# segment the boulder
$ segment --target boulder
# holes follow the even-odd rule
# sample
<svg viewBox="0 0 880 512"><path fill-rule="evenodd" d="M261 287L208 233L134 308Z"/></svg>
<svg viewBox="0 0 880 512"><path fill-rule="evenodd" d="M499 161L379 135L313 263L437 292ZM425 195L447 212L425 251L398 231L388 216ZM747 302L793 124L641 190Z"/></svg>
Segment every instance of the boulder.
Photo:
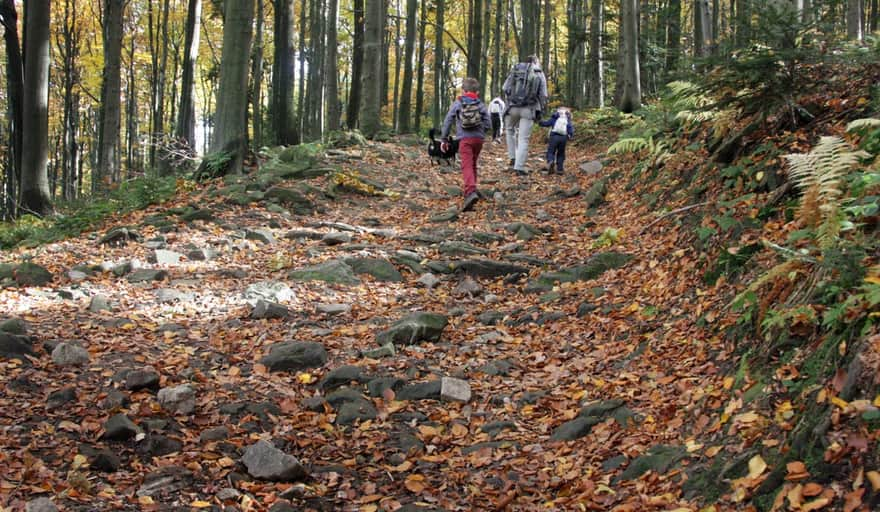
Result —
<svg viewBox="0 0 880 512"><path fill-rule="evenodd" d="M391 282L403 282L403 276L392 263L386 260L378 258L347 258L343 261L351 267L356 274L368 274L378 281Z"/></svg>
<svg viewBox="0 0 880 512"><path fill-rule="evenodd" d="M471 389L469 383L465 380L449 377L443 377L441 380L441 388L440 395L443 400L467 403L471 398Z"/></svg>
<svg viewBox="0 0 880 512"><path fill-rule="evenodd" d="M250 318L255 319L280 319L287 318L290 314L289 309L284 305L260 299L255 304L250 314Z"/></svg>
<svg viewBox="0 0 880 512"><path fill-rule="evenodd" d="M504 262L484 259L477 259L460 261L453 264L453 270L476 278L482 278L493 279L510 275L519 275L528 274L528 268Z"/></svg>
<svg viewBox="0 0 880 512"><path fill-rule="evenodd" d="M267 229L249 229L245 231L245 238L249 240L253 240L269 245L275 244L277 241L271 232Z"/></svg>
<svg viewBox="0 0 880 512"><path fill-rule="evenodd" d="M445 315L426 312L417 312L406 316L393 324L387 329L378 333L375 338L379 345L390 343L398 345L410 345L421 341L438 342L448 323L448 319Z"/></svg>
<svg viewBox="0 0 880 512"><path fill-rule="evenodd" d="M360 280L356 277L352 268L344 262L339 260L331 260L324 263L291 271L289 274L290 279L301 281L323 281L328 283L352 285L360 284Z"/></svg>
<svg viewBox="0 0 880 512"><path fill-rule="evenodd" d="M327 352L323 344L312 342L305 342L289 341L275 344L269 347L269 354L260 359L260 363L267 367L271 371L286 371L291 372L323 366L327 361Z"/></svg>
<svg viewBox="0 0 880 512"><path fill-rule="evenodd" d="M155 249L154 254L155 260L158 265L163 265L172 266L179 265L184 255L180 253L173 251L162 249Z"/></svg>
<svg viewBox="0 0 880 512"><path fill-rule="evenodd" d="M104 424L104 433L101 437L107 440L111 440L122 441L130 439L134 437L142 430L136 425L123 413L119 413L109 418Z"/></svg>
<svg viewBox="0 0 880 512"><path fill-rule="evenodd" d="M168 388L168 387L162 389L158 392L157 397L159 404L166 410L175 414L187 415L193 413L195 409L195 388L189 384L184 384L177 386Z"/></svg>
<svg viewBox="0 0 880 512"><path fill-rule="evenodd" d="M11 334L4 332L0 332L0 357L9 358L19 358L25 355L31 355L34 353L31 339L29 337Z"/></svg>
<svg viewBox="0 0 880 512"><path fill-rule="evenodd" d="M441 280L431 273L424 273L417 281L417 282L428 289L432 289L439 284Z"/></svg>
<svg viewBox="0 0 880 512"><path fill-rule="evenodd" d="M164 270L143 268L132 271L128 276L127 279L130 283L135 283L156 281L165 280L168 276L168 272Z"/></svg>
<svg viewBox="0 0 880 512"><path fill-rule="evenodd" d="M254 283L248 286L244 293L245 300L252 305L255 305L258 300L263 299L267 301L279 303L288 302L294 299L295 295L293 291L287 284L276 281L264 281Z"/></svg>
<svg viewBox="0 0 880 512"><path fill-rule="evenodd" d="M57 345L51 354L52 359L55 364L59 366L81 366L86 364L90 361L90 356L87 350L76 344L72 343L62 342Z"/></svg>
<svg viewBox="0 0 880 512"><path fill-rule="evenodd" d="M13 272L14 280L17 285L23 287L34 286L32 287L44 286L50 283L53 279L53 275L46 268L31 262L25 262L16 266Z"/></svg>
<svg viewBox="0 0 880 512"><path fill-rule="evenodd" d="M308 474L298 459L280 450L267 440L261 440L256 443L247 447L241 460L250 475L255 478L272 481L295 481L304 479Z"/></svg>

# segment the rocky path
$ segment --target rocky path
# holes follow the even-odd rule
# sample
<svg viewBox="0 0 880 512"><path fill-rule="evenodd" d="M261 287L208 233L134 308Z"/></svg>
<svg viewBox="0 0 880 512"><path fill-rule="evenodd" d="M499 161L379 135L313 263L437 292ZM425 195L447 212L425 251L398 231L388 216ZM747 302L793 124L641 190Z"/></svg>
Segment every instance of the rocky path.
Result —
<svg viewBox="0 0 880 512"><path fill-rule="evenodd" d="M643 236L636 233L653 219L635 195L626 170L604 167L591 154L598 149L572 147L568 175L517 178L508 173L502 146L487 146L479 183L485 198L473 212L458 213L459 174L430 164L417 146L382 144L366 149L334 150L324 159L293 153L274 158L259 175L229 179L179 197L177 203L126 217L92 235L2 256L0 304L7 321L0 326L0 445L0 510L134 510L650 510L691 509L681 486L694 459L702 454L695 437L721 428L711 411L722 405L721 373L712 361L724 355L724 346L698 326L713 322L713 307L696 284L700 264L662 223Z"/></svg>

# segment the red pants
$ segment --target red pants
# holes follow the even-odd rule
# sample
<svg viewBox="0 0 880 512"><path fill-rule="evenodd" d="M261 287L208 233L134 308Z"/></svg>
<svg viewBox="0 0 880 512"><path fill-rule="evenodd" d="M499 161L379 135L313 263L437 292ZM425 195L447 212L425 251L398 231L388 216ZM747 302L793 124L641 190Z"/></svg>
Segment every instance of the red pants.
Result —
<svg viewBox="0 0 880 512"><path fill-rule="evenodd" d="M472 193L476 192L477 184L477 160L482 149L484 140L480 137L471 137L467 138L461 138L459 146L459 151L461 162L461 171L464 184L463 193L465 197Z"/></svg>

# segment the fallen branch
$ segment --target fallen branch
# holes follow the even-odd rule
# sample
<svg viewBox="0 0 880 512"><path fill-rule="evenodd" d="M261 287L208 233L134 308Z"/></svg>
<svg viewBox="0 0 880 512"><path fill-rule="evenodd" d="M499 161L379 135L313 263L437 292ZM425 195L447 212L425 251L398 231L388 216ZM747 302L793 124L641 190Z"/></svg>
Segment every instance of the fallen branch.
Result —
<svg viewBox="0 0 880 512"><path fill-rule="evenodd" d="M683 207L667 212L656 219L643 228L638 234L641 234L648 230L648 229L662 220L673 215L687 211L696 208L707 205L711 202L708 201L690 205Z"/></svg>

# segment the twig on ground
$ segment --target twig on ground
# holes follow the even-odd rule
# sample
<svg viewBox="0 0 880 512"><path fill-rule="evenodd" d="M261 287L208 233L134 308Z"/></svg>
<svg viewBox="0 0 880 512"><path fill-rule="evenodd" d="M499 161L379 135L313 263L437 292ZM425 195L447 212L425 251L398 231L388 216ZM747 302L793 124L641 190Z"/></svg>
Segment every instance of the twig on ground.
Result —
<svg viewBox="0 0 880 512"><path fill-rule="evenodd" d="M642 234L655 224L666 218L676 214L691 210L692 209L707 205L711 202L708 201L690 205L672 210L662 215L644 227L638 234Z"/></svg>

